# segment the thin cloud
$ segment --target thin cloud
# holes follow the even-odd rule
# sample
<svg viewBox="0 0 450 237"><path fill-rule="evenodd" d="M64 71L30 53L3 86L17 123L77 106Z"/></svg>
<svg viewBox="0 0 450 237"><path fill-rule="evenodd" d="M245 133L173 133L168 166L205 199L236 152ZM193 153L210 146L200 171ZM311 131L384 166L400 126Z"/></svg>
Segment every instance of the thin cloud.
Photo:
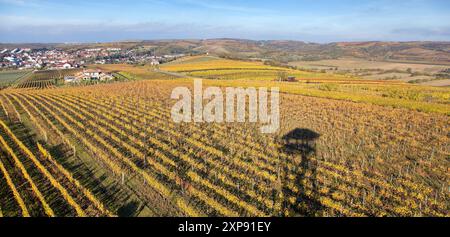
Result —
<svg viewBox="0 0 450 237"><path fill-rule="evenodd" d="M316 1L304 0L272 2L267 0L240 1L234 0L143 0L132 4L124 4L125 0L98 0L94 1L82 0L76 2L49 0L0 0L0 7L7 9L0 14L0 36L0 41L24 40L29 41L39 40L46 41L46 35L49 35L48 41L62 40L67 41L91 41L96 37L96 41L120 40L120 38L139 38L144 39L171 38L218 38L283 39L304 40L317 42L371 40L450 40L449 18L444 9L450 9L450 4L446 5L442 2L432 1L426 5L420 1L387 5L388 0L371 1L359 3L349 0L338 3L334 1ZM25 6L29 4L40 4L34 9L13 6Z"/></svg>
<svg viewBox="0 0 450 237"><path fill-rule="evenodd" d="M235 33L238 37L242 31L234 27L217 27L212 25L188 23L178 24L170 24L163 22L142 22L144 23L128 24L96 23L88 23L74 24L70 23L52 24L24 25L11 28L0 25L0 42L36 42L47 43L70 42L97 42L118 41L128 39L144 40L149 39L170 39L193 38L210 38L230 36Z"/></svg>
<svg viewBox="0 0 450 237"><path fill-rule="evenodd" d="M217 10L228 11L236 12L249 13L275 13L274 11L266 9L262 9L253 7L235 6L227 4L227 5L219 3L213 0L206 1L204 0L180 0L180 3L181 2L195 6L205 8Z"/></svg>
<svg viewBox="0 0 450 237"><path fill-rule="evenodd" d="M8 5L18 6L23 7L35 7L39 6L38 2L37 2L33 0L26 0L28 1L22 0L0 0L0 3Z"/></svg>
<svg viewBox="0 0 450 237"><path fill-rule="evenodd" d="M392 30L392 33L395 34L413 35L428 36L432 35L443 36L450 36L450 27L438 28L431 29L429 28L422 28L416 27L418 28L406 28L396 29Z"/></svg>

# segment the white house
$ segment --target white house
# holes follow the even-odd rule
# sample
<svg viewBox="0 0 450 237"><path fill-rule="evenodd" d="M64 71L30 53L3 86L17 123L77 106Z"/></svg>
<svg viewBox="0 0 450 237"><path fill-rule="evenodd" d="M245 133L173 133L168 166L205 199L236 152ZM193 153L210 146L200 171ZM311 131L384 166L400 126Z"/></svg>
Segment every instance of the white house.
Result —
<svg viewBox="0 0 450 237"><path fill-rule="evenodd" d="M113 78L115 77L109 74L104 73L100 76L99 80L102 81L107 81L115 79Z"/></svg>
<svg viewBox="0 0 450 237"><path fill-rule="evenodd" d="M72 65L70 63L67 63L63 64L62 68L64 69L68 69L72 68Z"/></svg>
<svg viewBox="0 0 450 237"><path fill-rule="evenodd" d="M155 65L159 65L160 64L159 61L155 60L152 60L150 63L150 65L155 66Z"/></svg>
<svg viewBox="0 0 450 237"><path fill-rule="evenodd" d="M103 71L99 70L87 69L89 70L84 70L83 73L83 79L86 80L95 79L93 80L97 79L100 79L100 74L101 76L102 72Z"/></svg>
<svg viewBox="0 0 450 237"><path fill-rule="evenodd" d="M77 77L73 76L66 76L65 75L64 80L66 83L70 83L79 81L79 79Z"/></svg>
<svg viewBox="0 0 450 237"><path fill-rule="evenodd" d="M98 69L88 69L81 72L76 76L76 77L83 80L95 80L106 81L114 79L114 75L113 77L110 73L105 73Z"/></svg>

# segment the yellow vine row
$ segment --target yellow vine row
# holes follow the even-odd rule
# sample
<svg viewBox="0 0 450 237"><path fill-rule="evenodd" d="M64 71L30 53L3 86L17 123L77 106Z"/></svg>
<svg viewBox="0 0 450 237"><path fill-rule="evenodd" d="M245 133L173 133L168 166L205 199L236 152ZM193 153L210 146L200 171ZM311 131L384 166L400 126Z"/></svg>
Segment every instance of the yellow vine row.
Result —
<svg viewBox="0 0 450 237"><path fill-rule="evenodd" d="M46 214L51 217L54 217L55 215L53 211L47 203L41 192L39 190L33 181L23 165L16 155L12 149L6 142L3 138L4 137L0 136L0 142L8 153L14 160L16 165L20 170L25 179L27 180L31 187L34 192L41 203L43 207ZM0 120L0 122L2 122L3 123L4 122Z"/></svg>
<svg viewBox="0 0 450 237"><path fill-rule="evenodd" d="M85 216L85 214L83 210L82 209L69 194L65 188L57 181L41 163L27 147L20 141L3 121L0 121L0 124L6 132L20 148L44 175L50 182L55 188L59 190L64 198L76 211L79 216Z"/></svg>
<svg viewBox="0 0 450 237"><path fill-rule="evenodd" d="M112 216L112 215L97 198L76 179L73 176L73 175L54 159L48 151L39 143L37 143L39 151L43 157L57 167L58 170L72 183L79 189L82 191L82 192L100 211L108 216Z"/></svg>
<svg viewBox="0 0 450 237"><path fill-rule="evenodd" d="M14 196L14 197L19 205L20 209L21 207L21 212L23 217L30 217L30 215L24 202L21 196L17 190L11 178L3 164L0 158L0 169L2 172L6 180L8 185L12 191Z"/></svg>

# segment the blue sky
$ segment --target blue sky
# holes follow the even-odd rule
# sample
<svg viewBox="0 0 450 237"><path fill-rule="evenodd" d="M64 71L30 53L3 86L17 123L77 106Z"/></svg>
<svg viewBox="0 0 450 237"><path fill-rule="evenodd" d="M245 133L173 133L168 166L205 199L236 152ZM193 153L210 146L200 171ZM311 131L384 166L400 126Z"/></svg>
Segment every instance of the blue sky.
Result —
<svg viewBox="0 0 450 237"><path fill-rule="evenodd" d="M404 41L424 40L450 41L450 1L446 0L280 0L136 0L129 1L121 0L80 0L74 1L52 0L0 0L0 42L96 42L143 39L191 39L216 38L281 39L298 40L314 42L359 41L373 40Z"/></svg>

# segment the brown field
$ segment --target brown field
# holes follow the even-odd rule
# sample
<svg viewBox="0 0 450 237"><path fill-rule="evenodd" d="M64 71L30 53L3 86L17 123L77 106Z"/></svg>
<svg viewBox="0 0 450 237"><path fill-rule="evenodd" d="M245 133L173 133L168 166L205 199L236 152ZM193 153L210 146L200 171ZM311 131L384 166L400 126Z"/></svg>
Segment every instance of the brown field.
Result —
<svg viewBox="0 0 450 237"><path fill-rule="evenodd" d="M442 70L450 67L450 65L443 65L423 64L411 62L412 63L392 62L372 61L360 59L346 58L341 59L330 60L310 61L301 61L289 63L292 65L297 66L324 67L322 68L331 67L338 67L341 69L345 69L349 70L356 69L370 69L393 70L400 70L404 71L410 68L414 71L433 73L438 72Z"/></svg>
<svg viewBox="0 0 450 237"><path fill-rule="evenodd" d="M450 86L450 79L445 79L443 80L438 80L422 83L423 85L434 86L444 86L446 87Z"/></svg>
<svg viewBox="0 0 450 237"><path fill-rule="evenodd" d="M342 71L364 79L377 80L397 80L407 82L420 79L434 79L436 74L446 69L450 68L450 65L444 64L423 63L415 62L404 62L382 61L371 61L362 59L348 58L342 58L342 59L310 61L298 61L289 63L290 65L308 69L325 70L329 71L332 68L338 68L338 71ZM406 71L411 69L413 73L417 73L421 75L413 76ZM424 83L424 85L435 85L439 86L443 84L439 83Z"/></svg>

